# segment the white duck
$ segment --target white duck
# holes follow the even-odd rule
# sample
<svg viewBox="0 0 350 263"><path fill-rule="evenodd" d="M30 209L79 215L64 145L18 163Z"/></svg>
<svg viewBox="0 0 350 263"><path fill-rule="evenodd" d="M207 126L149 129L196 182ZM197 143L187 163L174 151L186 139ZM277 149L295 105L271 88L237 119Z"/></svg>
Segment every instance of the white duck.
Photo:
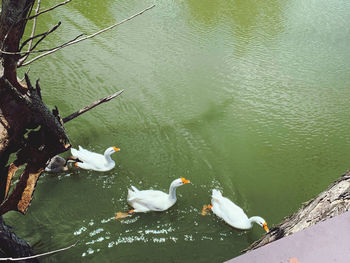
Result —
<svg viewBox="0 0 350 263"><path fill-rule="evenodd" d="M258 216L254 216L249 218L245 213L242 208L241 208L227 198L222 196L221 191L214 189L212 191L212 196L211 205L205 205L202 210L202 215L205 215L207 209L211 209L214 214L223 219L226 223L235 228L242 230L246 230L252 228L254 222L263 227L266 232L270 231L269 230L266 221L262 218Z"/></svg>
<svg viewBox="0 0 350 263"><path fill-rule="evenodd" d="M139 190L135 187L131 185L131 189L128 189L128 193L127 200L129 204L134 208L127 213L122 213L118 212L116 215L116 219L123 218L133 213L141 212L158 211L165 211L176 203L177 198L176 197L176 188L180 186L191 182L183 178L179 178L170 183L169 194L158 190Z"/></svg>
<svg viewBox="0 0 350 263"><path fill-rule="evenodd" d="M116 147L110 147L106 149L103 155L89 151L79 146L79 150L77 150L73 148L71 148L71 152L73 156L74 157L78 159L78 160L79 161L75 162L75 166L77 166L81 168L86 169L97 171L108 171L115 167L115 162L111 159L111 155L115 152L120 151L120 149Z"/></svg>

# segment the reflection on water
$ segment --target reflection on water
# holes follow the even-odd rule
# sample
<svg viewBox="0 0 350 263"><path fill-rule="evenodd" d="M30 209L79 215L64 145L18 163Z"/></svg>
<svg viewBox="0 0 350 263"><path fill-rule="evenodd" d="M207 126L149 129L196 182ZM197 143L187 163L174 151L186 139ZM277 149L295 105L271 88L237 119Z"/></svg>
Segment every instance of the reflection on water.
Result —
<svg viewBox="0 0 350 263"><path fill-rule="evenodd" d="M194 25L198 31L211 35L214 35L220 39L223 38L218 44L230 45L235 56L242 56L253 49L263 46L267 41L275 39L277 34L281 33L283 29L283 10L285 5L285 1L269 1L241 0L235 1L229 0L216 2L207 0L203 1L190 0L182 3L185 10L189 10L190 14L187 18L190 25ZM228 40L232 43L228 43L224 40ZM225 34L221 33L226 30Z"/></svg>
<svg viewBox="0 0 350 263"><path fill-rule="evenodd" d="M42 260L45 262L221 262L240 254L241 250L263 235L263 231L256 226L250 231L236 231L213 215L201 216L200 211L203 205L209 203L211 190L216 187L244 209L249 216L260 215L271 225L276 224L322 190L344 171L348 169L348 149L350 145L348 104L350 75L348 71L350 61L349 30L350 8L348 4L325 1L263 1L240 1L156 1L156 8L112 31L44 58L31 66L30 78L40 77L44 101L51 107L57 104L63 117L102 97L122 89L126 90L120 97L81 116L65 125L74 147L80 145L92 151L102 152L109 146L118 146L122 151L112 157L117 163L113 170L103 173L80 170L58 175L43 175L38 183L33 202L26 217L11 212L4 217L8 223L14 226L17 233L30 242L38 253L70 245L79 240L77 247ZM154 3L147 1L77 1L41 18L38 32L44 32L60 19L64 25L42 44L51 47L85 33L89 34L129 16ZM140 189L158 189L167 192L172 179L185 176L192 184L177 190L178 202L165 213L137 214L120 221L114 220L115 212L129 210L126 200L127 188L134 185ZM53 6L54 2L48 1L44 5Z"/></svg>

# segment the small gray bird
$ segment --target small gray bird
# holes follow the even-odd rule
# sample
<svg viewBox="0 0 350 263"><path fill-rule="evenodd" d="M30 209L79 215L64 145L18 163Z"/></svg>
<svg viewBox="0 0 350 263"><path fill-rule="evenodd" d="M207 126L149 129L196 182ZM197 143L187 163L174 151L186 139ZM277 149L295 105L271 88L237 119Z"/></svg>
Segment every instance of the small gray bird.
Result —
<svg viewBox="0 0 350 263"><path fill-rule="evenodd" d="M68 169L67 163L69 161L58 155L56 155L48 161L46 166L45 168L45 172L52 173L58 173L69 170Z"/></svg>

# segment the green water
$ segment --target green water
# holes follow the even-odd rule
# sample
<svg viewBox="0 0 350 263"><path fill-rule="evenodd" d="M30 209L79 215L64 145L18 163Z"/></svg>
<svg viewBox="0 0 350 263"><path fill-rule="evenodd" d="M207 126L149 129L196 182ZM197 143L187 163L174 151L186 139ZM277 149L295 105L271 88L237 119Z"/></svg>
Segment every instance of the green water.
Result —
<svg viewBox="0 0 350 263"><path fill-rule="evenodd" d="M155 3L155 8L130 22L91 40L66 48L31 65L30 76L34 80L40 77L44 101L51 107L58 106L63 117L95 100L122 89L126 91L119 97L65 124L74 148L80 145L92 151L102 152L109 146L121 147L121 151L112 156L118 165L109 172L74 171L68 174L54 175L43 174L38 183L32 204L26 217L12 211L5 216L6 222L13 225L16 233L32 244L37 254L81 241L74 249L43 259L43 262L220 262L239 255L241 250L263 235L263 230L256 225L251 231L242 232L233 229L213 215L204 217L200 215L201 205L209 203L211 189L217 188L243 208L249 216L259 215L265 218L270 227L298 209L306 201L325 189L330 183L349 168L350 126L349 108L350 88L350 2L319 0L239 0L109 1L90 1L74 0L69 4L39 18L39 32L45 31L62 20L63 26L43 42L42 47L50 47L69 40L81 33L89 34L123 19ZM193 182L178 189L178 201L175 206L163 213L139 214L122 221L114 221L116 211L127 211L126 190L131 184L141 189L153 188L167 191L171 180L182 176ZM45 7L55 5L56 1L45 1Z"/></svg>

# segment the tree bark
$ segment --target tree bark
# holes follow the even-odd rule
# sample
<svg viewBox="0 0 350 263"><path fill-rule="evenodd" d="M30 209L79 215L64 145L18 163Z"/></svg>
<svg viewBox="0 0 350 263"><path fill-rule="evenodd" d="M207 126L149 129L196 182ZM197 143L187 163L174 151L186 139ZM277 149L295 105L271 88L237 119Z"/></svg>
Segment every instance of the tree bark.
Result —
<svg viewBox="0 0 350 263"><path fill-rule="evenodd" d="M1 216L0 218L0 249L1 247L0 253L0 257L10 257L15 258L28 256L32 255L31 247L30 247L28 243L16 236L12 230L11 227L7 226L3 220ZM29 259L31 260L26 260L16 261L19 262L27 263L30 262L38 262L38 260L36 259Z"/></svg>
<svg viewBox="0 0 350 263"><path fill-rule="evenodd" d="M313 199L307 202L294 214L285 218L280 224L271 229L269 233L268 233L259 240L255 242L244 251L245 252L252 250L289 235L302 230L319 222L333 217L348 211L350 207L350 170L343 175L343 176L338 179L325 190Z"/></svg>
<svg viewBox="0 0 350 263"><path fill-rule="evenodd" d="M0 255L3 251L7 257L17 257L30 256L31 252L27 244L19 241L10 228L6 228L1 216L8 211L17 211L23 214L27 212L38 180L48 160L54 156L68 150L71 146L64 128L64 122L67 122L93 108L118 96L122 91L117 92L109 96L99 100L61 120L57 107L51 111L42 100L39 80L36 81L35 87L33 87L27 74L25 74L25 83L20 81L17 76L17 67L25 66L42 57L68 46L94 37L123 23L128 21L154 7L153 5L128 18L88 36L82 38L78 37L55 48L38 50L34 50L42 40L50 34L59 26L60 22L47 32L35 35L35 22L33 23L32 34L28 39L20 43L28 20L29 20L65 4L72 0L68 0L44 11L40 11L40 0L39 1L34 15L30 16L35 0L2 0L0 13ZM7 249L5 245L7 241L17 244L19 253L15 255L11 254L13 250ZM23 171L14 187L12 187L12 180L20 167L24 167ZM39 53L48 51L26 62L29 53ZM17 155L13 163L8 163L11 155ZM6 229L11 235L6 235L1 229ZM23 52L24 47L29 51ZM35 38L36 43L32 44Z"/></svg>
<svg viewBox="0 0 350 263"><path fill-rule="evenodd" d="M20 0L16 1L10 0L2 0L2 5L0 17L0 46L2 51L11 52L16 52L20 50L18 50L20 41L24 32L27 20L26 19L32 9L35 0ZM17 80L17 75L16 71L17 67L17 63L19 59L19 55L11 55L1 54L1 61L0 76L5 78L14 86L19 89L21 88Z"/></svg>
<svg viewBox="0 0 350 263"><path fill-rule="evenodd" d="M20 42L29 16L35 0L2 0L2 4L0 16L0 140L0 215L12 210L25 214L31 202L37 181L48 159L69 149L70 145L57 109L52 113L42 101L39 83L37 80L36 89L31 85L28 75L24 84L17 79L17 64L21 56L13 53L19 52ZM9 227L5 225L0 216L0 249L6 257L20 257L32 255L29 245L14 234ZM20 166L24 166L24 170L13 190L10 192L11 180ZM10 155L16 153L16 159L12 164L8 164Z"/></svg>

